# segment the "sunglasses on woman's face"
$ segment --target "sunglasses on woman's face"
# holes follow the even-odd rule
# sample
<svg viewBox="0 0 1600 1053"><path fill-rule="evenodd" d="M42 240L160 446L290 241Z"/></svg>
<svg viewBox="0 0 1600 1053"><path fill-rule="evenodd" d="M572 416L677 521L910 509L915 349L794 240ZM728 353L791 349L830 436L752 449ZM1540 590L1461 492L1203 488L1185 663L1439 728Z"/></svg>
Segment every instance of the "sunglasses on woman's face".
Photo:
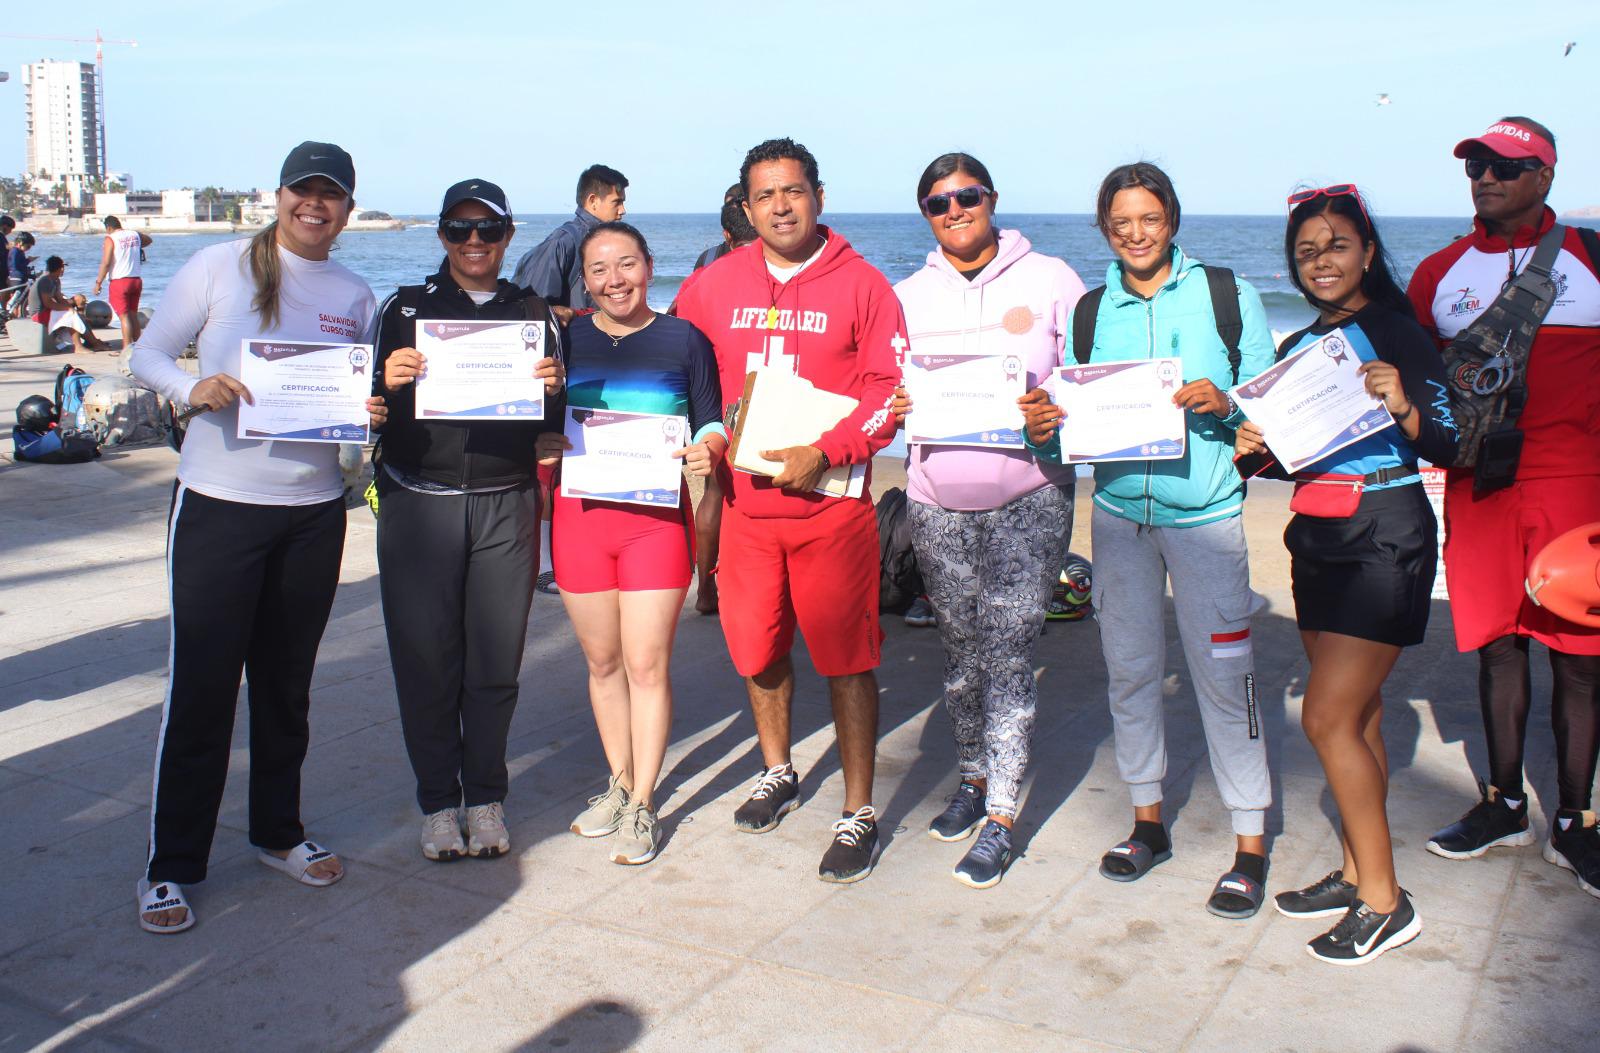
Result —
<svg viewBox="0 0 1600 1053"><path fill-rule="evenodd" d="M449 219L441 220L438 229L449 243L460 244L467 242L475 230L483 243L490 244L498 243L505 237L508 222L502 218L483 218L478 220L462 219Z"/></svg>
<svg viewBox="0 0 1600 1053"><path fill-rule="evenodd" d="M950 210L952 200L963 209L969 210L978 207L986 196L994 192L983 185L971 185L954 190L927 196L921 200L920 205L925 214L931 217L946 215Z"/></svg>
<svg viewBox="0 0 1600 1053"><path fill-rule="evenodd" d="M1470 181L1479 181L1488 170L1492 170L1497 182L1511 182L1520 178L1525 172L1538 170L1542 163L1536 158L1510 159L1490 159L1473 158L1465 160L1465 172Z"/></svg>

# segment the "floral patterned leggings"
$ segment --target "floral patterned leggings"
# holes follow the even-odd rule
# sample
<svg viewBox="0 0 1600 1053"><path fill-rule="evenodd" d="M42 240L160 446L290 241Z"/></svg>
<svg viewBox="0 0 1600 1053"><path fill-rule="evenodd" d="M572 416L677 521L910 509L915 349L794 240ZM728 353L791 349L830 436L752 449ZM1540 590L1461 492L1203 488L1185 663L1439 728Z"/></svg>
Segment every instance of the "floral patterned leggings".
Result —
<svg viewBox="0 0 1600 1053"><path fill-rule="evenodd" d="M1073 521L1073 486L1049 485L995 510L955 511L913 500L907 503L914 552L935 613L945 654L944 699L952 722L963 778L987 778L987 812L1015 818L1020 784L1028 760L1037 696L1032 664L1049 597L1063 565Z"/></svg>

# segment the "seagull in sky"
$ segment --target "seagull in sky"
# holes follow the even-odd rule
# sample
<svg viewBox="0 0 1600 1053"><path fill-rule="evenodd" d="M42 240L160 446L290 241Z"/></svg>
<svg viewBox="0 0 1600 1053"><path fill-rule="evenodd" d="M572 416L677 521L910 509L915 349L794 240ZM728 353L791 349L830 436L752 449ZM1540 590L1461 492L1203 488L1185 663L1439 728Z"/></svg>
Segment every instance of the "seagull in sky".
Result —
<svg viewBox="0 0 1600 1053"><path fill-rule="evenodd" d="M1375 106L1387 106L1391 102L1389 94L1385 93L1379 93L1376 98Z"/></svg>
<svg viewBox="0 0 1600 1053"><path fill-rule="evenodd" d="M1563 57L1569 56L1571 52L1577 42L1567 42L1564 47Z"/></svg>

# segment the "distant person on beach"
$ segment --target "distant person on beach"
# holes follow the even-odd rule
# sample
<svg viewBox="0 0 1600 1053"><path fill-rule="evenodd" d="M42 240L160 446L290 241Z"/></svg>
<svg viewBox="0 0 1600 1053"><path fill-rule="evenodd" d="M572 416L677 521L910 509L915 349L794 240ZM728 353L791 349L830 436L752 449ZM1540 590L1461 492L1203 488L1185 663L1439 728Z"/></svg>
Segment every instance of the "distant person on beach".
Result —
<svg viewBox="0 0 1600 1053"><path fill-rule="evenodd" d="M538 295L499 276L516 227L502 188L483 179L467 179L445 190L437 231L445 256L437 272L418 285L402 287L384 303L375 340L374 390L389 406L375 458L379 499L377 548L382 605L404 739L417 784L416 799L423 815L420 847L425 858L438 862L499 856L510 850L503 806L508 793L507 736L516 705L528 617L539 560L540 492L536 483L535 444L541 434L560 425L563 369L558 328L548 305ZM538 329L544 352L535 375L545 377L546 406L543 420L443 421L416 418L414 381L427 364L416 346L416 320L524 320Z"/></svg>
<svg viewBox="0 0 1600 1053"><path fill-rule="evenodd" d="M907 505L912 542L944 649L944 700L956 741L961 780L946 809L929 825L930 836L951 843L979 834L952 872L957 881L978 889L997 885L1013 857L1012 834L1034 725L1037 691L1032 664L1048 604L1073 532L1074 469L1037 461L1013 434L1016 447L911 444L907 470ZM914 197L936 243L923 268L894 286L906 314L910 355L978 353L1016 358L1024 391L1044 384L1061 358L1071 308L1084 293L1084 284L1064 261L1035 252L1025 235L997 223L998 191L987 167L967 153L948 153L934 159L920 177ZM901 388L896 417L914 414L912 401Z"/></svg>
<svg viewBox="0 0 1600 1053"><path fill-rule="evenodd" d="M1296 471L1292 518L1285 531L1297 621L1310 666L1304 689L1301 726L1320 757L1339 813L1343 866L1303 889L1281 893L1274 899L1279 913L1297 918L1340 917L1333 929L1306 945L1311 956L1336 964L1361 965L1417 937L1422 925L1408 894L1397 882L1387 813L1388 759L1382 735L1382 685L1403 649L1424 641L1438 553L1437 524L1423 487L1417 457L1448 465L1455 457L1457 429L1446 400L1443 364L1393 275L1392 263L1356 186L1341 184L1291 194L1284 250L1290 279L1318 314L1316 323L1285 338L1276 357L1280 360L1328 336L1341 343L1324 349L1349 351L1359 363L1367 392L1380 400L1395 423ZM1246 420L1236 434L1236 451L1243 459L1268 457L1263 430Z"/></svg>
<svg viewBox="0 0 1600 1053"><path fill-rule="evenodd" d="M34 236L28 232L22 232L15 235L5 253L10 276L9 281L18 287L14 292L4 294L0 301L0 320L7 315L18 318L23 317L28 295L28 285L38 277L33 268L34 257L28 253L35 245ZM0 288L5 288L5 283L0 281Z"/></svg>
<svg viewBox="0 0 1600 1053"><path fill-rule="evenodd" d="M588 664L590 699L609 770L608 785L571 824L570 830L586 838L617 834L608 856L613 863L638 866L655 858L661 841L655 794L672 728L671 658L675 632L693 570L689 487L681 480L676 508L556 494L553 521L554 566L560 593ZM696 477L710 476L728 446L714 352L704 335L687 321L652 311L647 298L654 265L645 237L630 225L615 220L592 228L580 245L588 291L600 310L575 319L570 328L569 403L586 411L662 415L658 436ZM559 431L540 436L541 461L556 467L572 443Z"/></svg>
<svg viewBox="0 0 1600 1053"><path fill-rule="evenodd" d="M80 294L69 297L64 294L62 284L67 264L60 256L49 256L46 261L46 273L35 280L29 289L25 312L45 329L52 348L80 353L84 351L112 351L111 347L96 336L82 317L88 299Z"/></svg>
<svg viewBox="0 0 1600 1053"><path fill-rule="evenodd" d="M821 388L857 400L855 409L809 444L761 453L785 466L774 479L741 472L724 472L719 583L722 625L734 666L746 680L764 764L749 798L734 814L736 828L753 834L771 830L800 803L799 779L791 759L791 710L796 682L791 651L798 626L818 674L827 678L845 785L844 810L818 870L822 881L851 882L867 877L878 856L877 811L872 802L879 702L876 676L883 634L878 620L879 558L876 519L868 487L871 458L891 441L895 427L889 407L901 375L897 358L905 346L903 314L887 280L835 232L818 223L824 196L816 159L805 147L788 138L765 141L748 151L740 169L746 212L760 240L691 275L680 291L679 313L711 339L717 355L723 392L730 398L743 391L747 370L788 371ZM827 497L813 491L832 466L850 466L864 476L859 497Z"/></svg>
<svg viewBox="0 0 1600 1053"><path fill-rule="evenodd" d="M716 570L719 548L722 501L722 493L717 474L713 473L705 478L702 498L695 510L695 555L697 582L695 609L702 614L715 614L718 610ZM720 217L724 238L722 245L706 250L696 262L695 271L758 239L758 235L745 212L741 186L735 183L726 194ZM676 299L666 313L675 315L677 311Z"/></svg>
<svg viewBox="0 0 1600 1053"><path fill-rule="evenodd" d="M1600 838L1591 804L1600 736L1600 630L1565 621L1529 600L1524 584L1530 562L1551 540L1571 529L1600 521L1600 240L1567 226L1551 271L1557 294L1532 341L1526 372L1512 384L1526 396L1520 413L1512 417L1521 445L1506 486L1478 489L1473 468L1451 468L1446 479L1444 559L1457 647L1478 652L1480 700L1490 766L1477 803L1457 822L1435 833L1426 847L1446 859L1477 858L1493 847L1534 843L1523 770L1526 729L1532 705L1529 651L1532 640L1547 646L1552 676L1551 717L1555 743L1558 798L1543 852L1545 860L1574 873L1581 888L1600 897ZM1479 320L1535 255L1540 242L1557 224L1546 202L1556 174L1556 138L1543 124L1523 116L1502 117L1482 135L1457 143L1453 155L1464 163L1476 213L1472 233L1421 262L1407 291L1419 316L1441 347Z"/></svg>
<svg viewBox="0 0 1600 1053"><path fill-rule="evenodd" d="M309 742L309 690L319 645L337 587L347 523L337 444L238 439L237 401L253 402L252 394L238 378L243 340L365 341L376 307L367 283L328 257L352 210L355 170L349 154L333 144L305 142L290 152L282 166L276 197L278 219L252 238L203 247L176 273L129 363L136 379L178 403L204 411L190 421L182 447L169 519L168 572L172 609L167 690L158 737L147 862L138 887L140 927L155 933L179 933L195 923L182 887L204 881L229 762L241 672L249 678L249 839L261 862L308 886L327 886L343 878L344 866L332 852L307 838L301 822L301 770ZM192 341L198 348L200 380L176 363ZM367 403L375 427L385 412L380 398Z"/></svg>
<svg viewBox="0 0 1600 1053"><path fill-rule="evenodd" d="M109 303L121 324L124 348L130 348L139 339L140 325L138 316L142 287L141 271L144 249L153 242L147 233L124 230L118 217L108 215L103 221L107 234L103 241L102 253L94 286L94 295L99 296L106 278L110 278Z"/></svg>
<svg viewBox="0 0 1600 1053"><path fill-rule="evenodd" d="M626 192L629 182L622 173L606 165L596 164L585 169L579 177L576 190L577 207L573 217L558 227L519 260L514 273L513 282L538 294L549 304L562 324L569 323L576 309L593 309L595 305L586 291L578 249L584 235L597 224L621 219L626 213Z"/></svg>
<svg viewBox="0 0 1600 1053"><path fill-rule="evenodd" d="M721 242L706 249L696 259L692 269L697 271L715 261L734 249L755 239L754 229L742 212L742 187L737 183L730 186L725 193L720 214L723 238Z"/></svg>
<svg viewBox="0 0 1600 1053"><path fill-rule="evenodd" d="M1211 914L1236 920L1253 916L1264 901L1267 866L1264 820L1272 791L1256 698L1251 618L1265 603L1251 589L1242 514L1243 483L1232 464L1235 429L1243 417L1225 389L1270 367L1274 347L1258 293L1230 272L1203 266L1175 245L1182 212L1170 178L1153 164L1141 162L1112 169L1099 188L1095 222L1115 255L1103 285L1076 303L1062 354L1065 365L1166 357L1182 359L1173 402L1187 411L1185 452L1177 459L1104 461L1096 464L1092 535L1094 559L1093 598L1106 665L1118 768L1133 800L1134 832L1103 855L1099 872L1111 881L1133 882L1173 854L1162 813L1163 785L1167 772L1163 687L1165 669L1164 594L1168 582L1217 786L1237 841L1233 862L1216 883L1206 905ZM1027 395L1029 443L1045 461L1060 461L1062 412L1042 387Z"/></svg>

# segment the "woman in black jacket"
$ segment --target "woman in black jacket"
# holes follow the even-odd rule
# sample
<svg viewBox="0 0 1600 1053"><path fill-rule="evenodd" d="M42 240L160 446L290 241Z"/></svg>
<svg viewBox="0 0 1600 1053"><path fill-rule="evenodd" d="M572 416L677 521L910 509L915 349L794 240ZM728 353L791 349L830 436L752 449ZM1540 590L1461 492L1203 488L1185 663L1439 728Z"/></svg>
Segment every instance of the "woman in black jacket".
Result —
<svg viewBox="0 0 1600 1053"><path fill-rule="evenodd" d="M377 477L380 590L405 742L418 784L418 803L424 814L421 851L431 861L498 856L510 850L502 805L508 789L505 747L515 705L529 609L539 562L539 493L535 478L535 439L540 432L559 427L564 371L556 322L543 299L498 277L515 225L503 191L491 182L474 179L455 184L445 194L438 227L446 261L422 286L402 287L384 305L377 337L376 389L391 406L379 447ZM525 321L524 338L543 340L544 353L534 373L545 382L546 404L542 419L452 420L417 419L414 381L427 373L424 356L415 348L417 323L436 320Z"/></svg>

